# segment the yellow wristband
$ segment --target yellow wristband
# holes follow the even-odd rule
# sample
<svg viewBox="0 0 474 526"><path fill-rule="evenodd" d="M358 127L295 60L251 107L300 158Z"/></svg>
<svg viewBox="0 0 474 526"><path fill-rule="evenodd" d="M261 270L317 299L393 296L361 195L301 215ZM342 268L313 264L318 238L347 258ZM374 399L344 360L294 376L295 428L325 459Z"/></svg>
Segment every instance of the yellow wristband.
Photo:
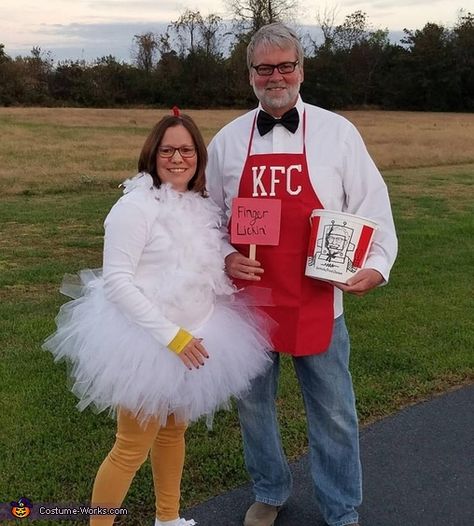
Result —
<svg viewBox="0 0 474 526"><path fill-rule="evenodd" d="M184 330L185 329L180 329L176 335L167 346L169 349L177 354L181 353L188 343L193 339L193 335Z"/></svg>

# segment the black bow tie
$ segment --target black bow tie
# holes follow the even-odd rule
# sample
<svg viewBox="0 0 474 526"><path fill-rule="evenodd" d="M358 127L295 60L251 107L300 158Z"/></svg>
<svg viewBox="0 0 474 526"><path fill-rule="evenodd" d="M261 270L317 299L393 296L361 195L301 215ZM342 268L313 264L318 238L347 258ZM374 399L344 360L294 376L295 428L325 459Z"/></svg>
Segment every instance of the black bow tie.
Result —
<svg viewBox="0 0 474 526"><path fill-rule="evenodd" d="M260 110L257 119L257 127L260 134L262 136L271 131L276 124L280 124L287 128L291 133L295 133L298 127L299 123L299 115L297 110L295 107L285 113L280 119L276 119L269 114L262 110Z"/></svg>

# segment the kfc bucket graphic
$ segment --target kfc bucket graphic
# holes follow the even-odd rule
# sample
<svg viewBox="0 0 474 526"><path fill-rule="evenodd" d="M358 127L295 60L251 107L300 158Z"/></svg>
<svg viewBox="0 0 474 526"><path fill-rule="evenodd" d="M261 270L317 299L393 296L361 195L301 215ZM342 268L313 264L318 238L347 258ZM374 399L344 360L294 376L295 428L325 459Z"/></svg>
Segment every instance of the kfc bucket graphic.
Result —
<svg viewBox="0 0 474 526"><path fill-rule="evenodd" d="M377 227L376 223L368 219L346 213L321 209L317 209L312 212L310 219L311 225L311 231L305 275L313 278L344 283L358 271L363 265L369 250L373 235Z"/></svg>

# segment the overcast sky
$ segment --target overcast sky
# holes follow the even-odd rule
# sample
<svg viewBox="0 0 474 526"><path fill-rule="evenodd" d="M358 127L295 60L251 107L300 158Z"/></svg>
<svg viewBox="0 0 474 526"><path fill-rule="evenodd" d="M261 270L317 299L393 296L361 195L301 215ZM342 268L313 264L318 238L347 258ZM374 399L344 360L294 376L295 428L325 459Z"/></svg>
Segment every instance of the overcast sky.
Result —
<svg viewBox="0 0 474 526"><path fill-rule="evenodd" d="M0 43L4 43L6 53L13 57L19 54L27 55L33 46L40 46L43 51L50 51L54 60L73 59L91 60L110 54L121 60L130 60L130 52L134 35L150 31L161 34L169 22L176 20L185 9L199 10L202 15L213 13L229 18L225 0L19 0L1 0ZM345 16L357 10L366 11L372 29L389 29L395 32L404 28L413 29L422 28L426 22L437 22L449 27L456 21L459 9L474 12L474 0L358 0L334 1L300 0L300 23L307 25L317 24L316 16L319 8L323 12L325 5L329 9L335 9L337 14L336 23L342 22Z"/></svg>

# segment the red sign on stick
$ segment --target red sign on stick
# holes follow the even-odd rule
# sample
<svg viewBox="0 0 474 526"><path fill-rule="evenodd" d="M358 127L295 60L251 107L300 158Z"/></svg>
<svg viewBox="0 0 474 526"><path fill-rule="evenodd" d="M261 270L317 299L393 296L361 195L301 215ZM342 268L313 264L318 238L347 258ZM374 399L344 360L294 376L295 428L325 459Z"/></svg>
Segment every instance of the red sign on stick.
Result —
<svg viewBox="0 0 474 526"><path fill-rule="evenodd" d="M231 238L231 242L237 244L264 245L279 245L281 210L281 200L277 199L247 198L234 198L232 205Z"/></svg>

